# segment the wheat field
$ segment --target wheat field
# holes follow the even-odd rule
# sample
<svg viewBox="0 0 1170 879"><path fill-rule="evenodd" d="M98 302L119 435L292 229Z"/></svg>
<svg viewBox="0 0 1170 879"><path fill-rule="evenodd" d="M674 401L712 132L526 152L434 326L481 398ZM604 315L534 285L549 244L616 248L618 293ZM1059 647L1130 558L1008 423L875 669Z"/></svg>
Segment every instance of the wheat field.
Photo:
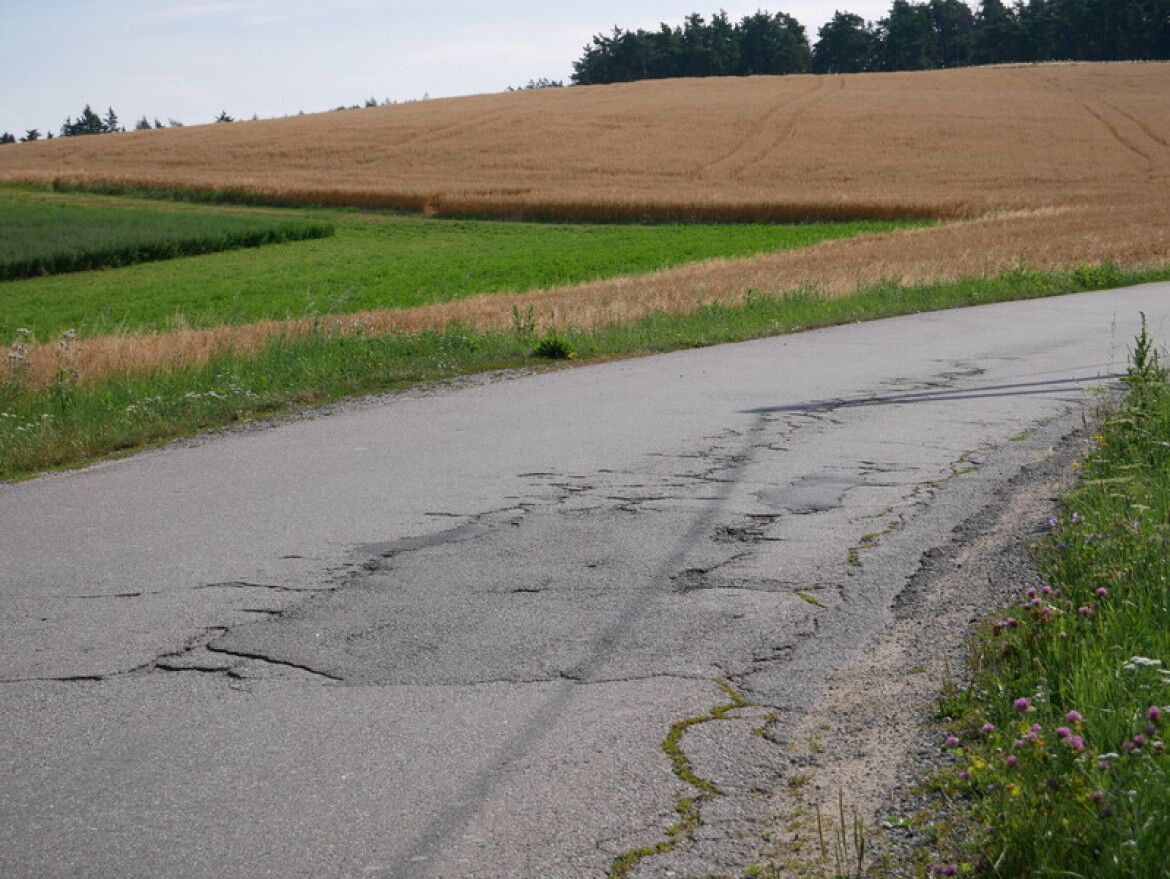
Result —
<svg viewBox="0 0 1170 879"><path fill-rule="evenodd" d="M791 220L853 218L932 218L953 221L931 228L825 243L801 251L694 265L658 273L512 297L490 296L420 310L349 317L337 325L407 330L458 320L504 327L516 306L532 306L541 325L596 325L715 300L735 303L749 288L774 293L808 286L836 296L888 277L909 282L996 273L1022 262L1042 269L1109 260L1131 267L1170 262L1170 63L1114 63L992 67L906 73L673 80L505 93L260 121L44 141L0 147L0 180L121 185L246 192L292 203L398 208L432 214L587 219ZM266 325L210 331L191 343L193 351L243 344L297 327ZM125 364L134 340L110 340L105 354L92 342L87 356ZM154 347L174 352L178 337Z"/></svg>

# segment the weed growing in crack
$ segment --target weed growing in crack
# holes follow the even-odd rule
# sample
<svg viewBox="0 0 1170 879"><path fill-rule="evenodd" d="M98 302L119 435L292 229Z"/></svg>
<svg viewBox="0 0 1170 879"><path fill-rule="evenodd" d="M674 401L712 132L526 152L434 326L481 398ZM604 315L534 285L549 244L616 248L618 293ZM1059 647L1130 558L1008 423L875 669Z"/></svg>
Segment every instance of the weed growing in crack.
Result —
<svg viewBox="0 0 1170 879"><path fill-rule="evenodd" d="M818 803L816 807L817 830L822 864L826 865L833 864L834 876L838 879L845 879L862 876L866 851L866 845L864 825L854 808L847 820L844 793L840 789L838 795L838 823L834 826L830 825L830 841L826 840L824 820Z"/></svg>
<svg viewBox="0 0 1170 879"><path fill-rule="evenodd" d="M803 590L797 590L794 594L806 602L818 608L823 608L826 606L814 597L814 596Z"/></svg>
<svg viewBox="0 0 1170 879"><path fill-rule="evenodd" d="M695 725L724 719L729 711L753 705L727 681L719 681L718 685L729 698L729 702L715 707L706 715L683 719L673 724L662 744L662 749L670 760L673 773L679 778L697 789L699 793L693 797L680 796L674 808L680 819L664 831L667 838L647 846L632 849L617 856L611 863L606 879L625 879L643 859L668 852L685 840L693 838L695 831L702 826L701 809L703 803L709 799L724 795L714 783L695 774L692 764L682 748L681 741L686 731Z"/></svg>

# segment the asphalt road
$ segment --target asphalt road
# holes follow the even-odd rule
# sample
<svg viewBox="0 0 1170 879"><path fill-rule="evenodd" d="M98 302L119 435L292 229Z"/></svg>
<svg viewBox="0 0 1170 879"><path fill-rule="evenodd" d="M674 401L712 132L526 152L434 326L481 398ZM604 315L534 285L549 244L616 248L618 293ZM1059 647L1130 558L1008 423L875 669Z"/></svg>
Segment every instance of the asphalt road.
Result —
<svg viewBox="0 0 1170 879"><path fill-rule="evenodd" d="M7 877L542 877L603 877L617 855L665 840L680 796L699 799L708 848L746 858L753 801L785 782L790 763L759 727L817 697L825 676L889 622L892 602L928 552L1076 426L1123 370L1142 310L1159 341L1170 336L1170 284L865 323L741 344L479 382L385 399L275 428L237 432L0 489L0 875ZM683 763L719 795L683 780L662 745L674 726ZM674 875L649 856L630 875ZM713 708L732 704L729 685L749 703L712 717Z"/></svg>

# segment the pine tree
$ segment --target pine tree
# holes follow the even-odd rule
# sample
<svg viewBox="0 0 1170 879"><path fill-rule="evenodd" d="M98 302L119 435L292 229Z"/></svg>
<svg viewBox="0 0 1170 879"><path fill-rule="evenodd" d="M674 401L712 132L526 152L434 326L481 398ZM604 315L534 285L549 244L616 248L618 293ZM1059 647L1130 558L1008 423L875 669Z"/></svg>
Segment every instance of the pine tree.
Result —
<svg viewBox="0 0 1170 879"><path fill-rule="evenodd" d="M813 48L813 71L819 73L855 73L873 70L876 63L879 40L873 29L859 15L837 12L834 17L819 30L817 42Z"/></svg>

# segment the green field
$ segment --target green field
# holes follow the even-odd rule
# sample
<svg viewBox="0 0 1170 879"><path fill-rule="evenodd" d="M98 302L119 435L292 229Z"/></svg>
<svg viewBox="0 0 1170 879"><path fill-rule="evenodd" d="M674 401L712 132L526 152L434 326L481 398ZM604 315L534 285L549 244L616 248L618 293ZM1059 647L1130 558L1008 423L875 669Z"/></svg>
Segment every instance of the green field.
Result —
<svg viewBox="0 0 1170 879"><path fill-rule="evenodd" d="M0 283L0 344L11 341L17 328L30 328L38 339L48 340L71 328L83 338L110 333L163 331L178 326L201 327L386 308L405 308L496 292L520 292L654 270L715 257L740 257L807 246L823 240L901 228L908 224L874 222L785 226L769 225L609 225L520 223L433 219L341 211L253 209L181 205L154 207L178 217L253 219L271 224L273 220L328 223L337 231L330 237L75 274ZM65 200L79 214L91 209L100 223L123 201L107 197L42 195ZM153 203L126 201L140 207Z"/></svg>
<svg viewBox="0 0 1170 879"><path fill-rule="evenodd" d="M25 192L5 187L0 188L0 281L132 265L139 263L292 241L328 237L335 230L331 223L293 217L223 211L179 209L169 206L112 203L107 198L86 201L44 193Z"/></svg>

